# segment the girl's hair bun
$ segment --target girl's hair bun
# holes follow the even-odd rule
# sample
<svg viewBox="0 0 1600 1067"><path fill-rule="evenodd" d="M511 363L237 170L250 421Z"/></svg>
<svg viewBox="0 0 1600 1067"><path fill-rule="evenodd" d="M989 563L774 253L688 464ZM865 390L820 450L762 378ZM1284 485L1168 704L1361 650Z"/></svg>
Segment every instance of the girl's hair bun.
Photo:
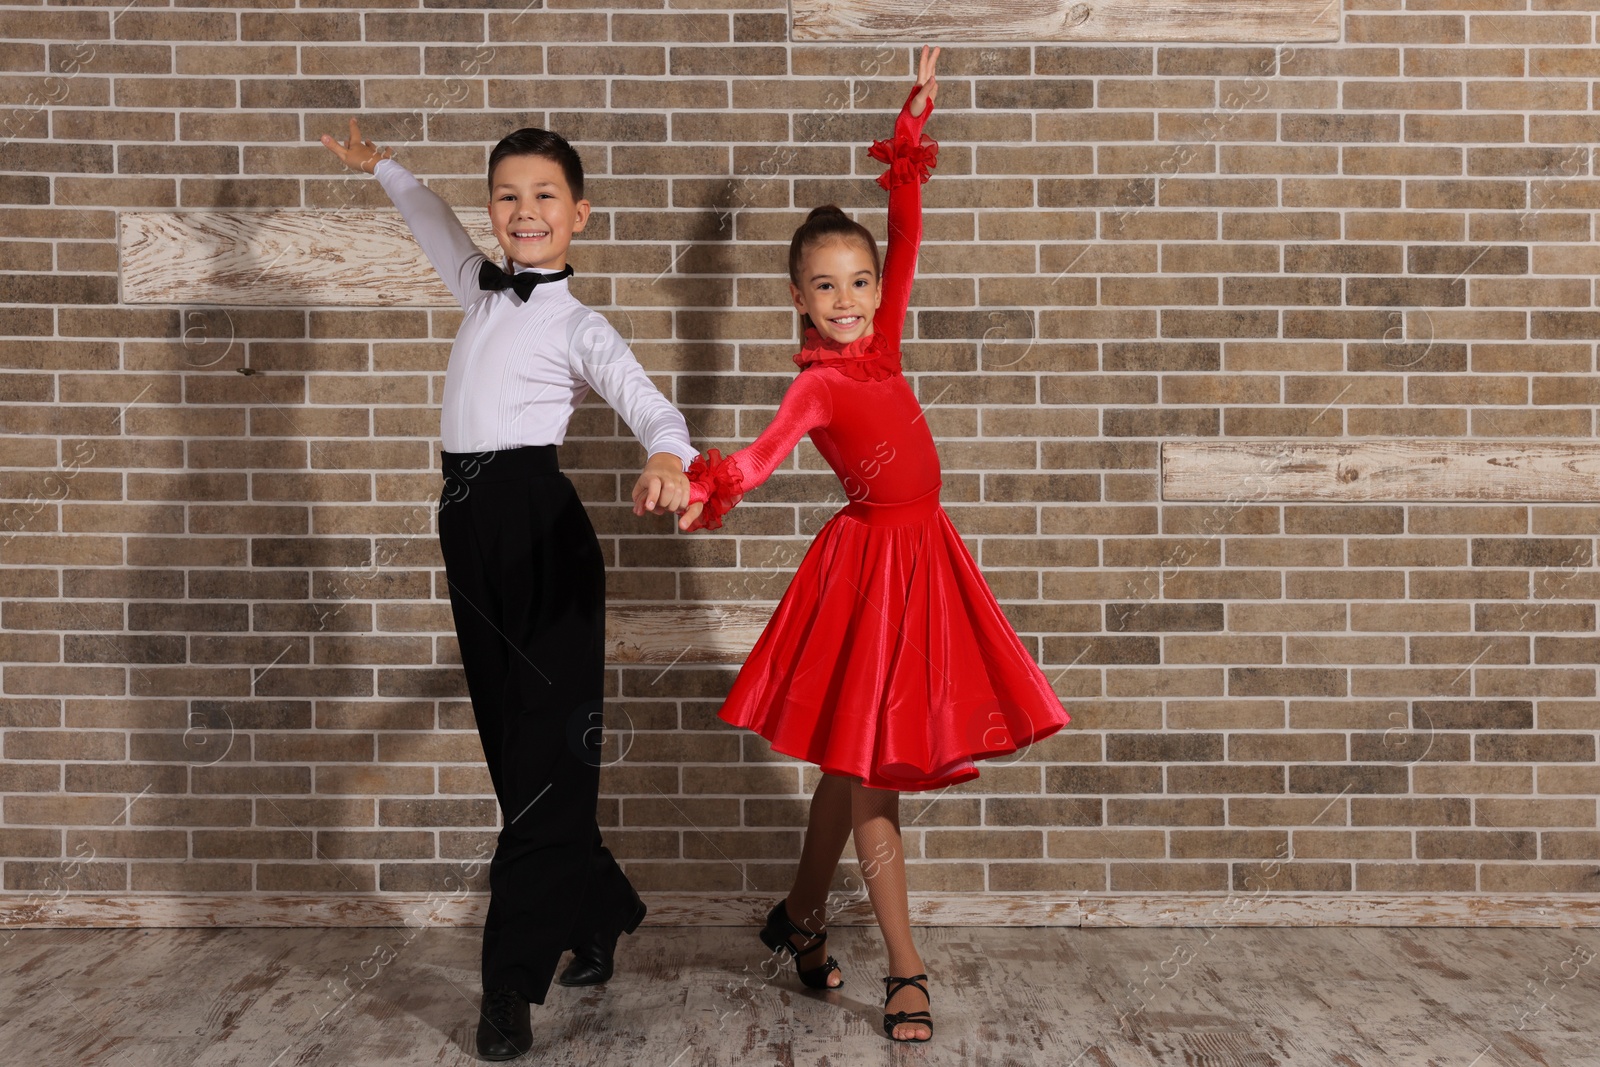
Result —
<svg viewBox="0 0 1600 1067"><path fill-rule="evenodd" d="M808 215L805 221L807 223L824 216L837 216L847 218L849 217L837 206L832 204L828 204L813 208Z"/></svg>

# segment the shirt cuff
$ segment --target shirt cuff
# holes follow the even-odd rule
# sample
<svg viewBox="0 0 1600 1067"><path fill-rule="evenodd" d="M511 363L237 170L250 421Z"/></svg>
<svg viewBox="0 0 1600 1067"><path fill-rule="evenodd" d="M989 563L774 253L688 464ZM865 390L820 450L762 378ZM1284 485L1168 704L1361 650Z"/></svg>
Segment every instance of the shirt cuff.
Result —
<svg viewBox="0 0 1600 1067"><path fill-rule="evenodd" d="M391 183L408 179L413 183L420 184L412 173L392 157L378 160L371 174L388 190Z"/></svg>
<svg viewBox="0 0 1600 1067"><path fill-rule="evenodd" d="M662 453L674 455L680 460L683 470L687 471L690 463L699 456L699 451L692 445L686 431L686 425L682 429L674 428L652 435L649 441L640 440L646 449L647 458Z"/></svg>
<svg viewBox="0 0 1600 1067"><path fill-rule="evenodd" d="M694 459L698 456L698 452L691 447L687 449L675 445L671 446L647 450L647 462L650 457L662 454L669 454L679 459L683 471L687 472Z"/></svg>

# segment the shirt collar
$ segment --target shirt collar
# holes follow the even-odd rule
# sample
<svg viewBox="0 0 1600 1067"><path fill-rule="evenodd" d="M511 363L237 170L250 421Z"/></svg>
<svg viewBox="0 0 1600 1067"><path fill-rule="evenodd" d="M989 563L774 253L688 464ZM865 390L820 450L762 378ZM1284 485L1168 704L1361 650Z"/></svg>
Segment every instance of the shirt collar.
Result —
<svg viewBox="0 0 1600 1067"><path fill-rule="evenodd" d="M531 272L542 274L558 274L561 270L543 270L518 264L513 267L509 257L502 254L502 269L512 274Z"/></svg>

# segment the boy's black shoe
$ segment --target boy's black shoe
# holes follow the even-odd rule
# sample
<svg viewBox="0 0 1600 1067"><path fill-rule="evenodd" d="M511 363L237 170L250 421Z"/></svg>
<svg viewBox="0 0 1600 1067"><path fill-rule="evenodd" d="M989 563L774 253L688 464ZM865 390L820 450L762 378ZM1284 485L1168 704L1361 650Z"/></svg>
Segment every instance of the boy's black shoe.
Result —
<svg viewBox="0 0 1600 1067"><path fill-rule="evenodd" d="M523 1055L531 1049L532 1039L529 1000L512 988L497 988L485 991L482 998L476 1039L478 1056L488 1060L508 1060Z"/></svg>
<svg viewBox="0 0 1600 1067"><path fill-rule="evenodd" d="M628 915L620 921L620 926L597 931L573 949L573 959L559 977L558 982L565 986L583 986L607 982L613 973L615 947L621 933L631 933L639 926L647 912L646 906L634 892Z"/></svg>

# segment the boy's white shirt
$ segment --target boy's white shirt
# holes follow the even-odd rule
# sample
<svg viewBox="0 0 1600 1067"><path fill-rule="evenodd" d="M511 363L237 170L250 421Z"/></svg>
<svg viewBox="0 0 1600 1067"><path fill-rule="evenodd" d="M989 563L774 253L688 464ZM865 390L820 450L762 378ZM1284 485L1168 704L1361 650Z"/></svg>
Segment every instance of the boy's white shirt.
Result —
<svg viewBox="0 0 1600 1067"><path fill-rule="evenodd" d="M696 456L683 417L652 383L628 345L603 316L576 300L565 279L539 284L524 304L512 289L482 290L477 283L480 264L487 258L474 244L448 205L392 157L377 162L373 173L403 216L416 241L465 312L448 361L442 407L441 434L444 451L466 453L563 442L570 417L591 387L618 412L649 453L671 452L687 465ZM511 269L502 256L501 269Z"/></svg>

